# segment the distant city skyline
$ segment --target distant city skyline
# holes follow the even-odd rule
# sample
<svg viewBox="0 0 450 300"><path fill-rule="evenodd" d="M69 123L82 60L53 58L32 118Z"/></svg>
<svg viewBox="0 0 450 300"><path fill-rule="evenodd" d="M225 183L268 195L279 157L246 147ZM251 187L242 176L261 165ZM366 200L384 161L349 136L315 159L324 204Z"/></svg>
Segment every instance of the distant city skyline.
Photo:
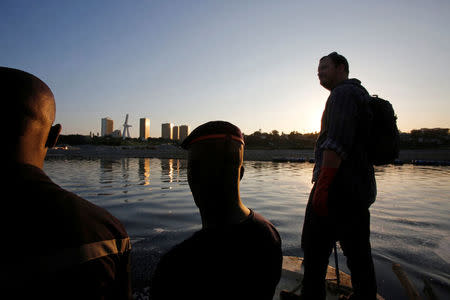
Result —
<svg viewBox="0 0 450 300"><path fill-rule="evenodd" d="M181 125L175 125L172 123L162 123L161 126L160 136L150 136L149 132L151 127L150 126L150 119L146 117L139 117L139 135L135 136L131 135L131 139L132 138L146 139L150 137L157 138L161 137L162 138L178 140L182 140L188 136L190 132L190 126L185 124ZM125 132L124 128L116 128L114 124L114 120L108 116L101 118L100 123L100 131L89 131L89 136L93 135L106 136L110 135L115 136L119 136L123 137L122 129L124 133ZM129 123L129 114L126 114L126 122ZM119 124L118 126L125 127L125 124Z"/></svg>
<svg viewBox="0 0 450 300"><path fill-rule="evenodd" d="M350 77L358 78L370 92L391 101L398 116L398 126L401 131L423 128L450 128L450 101L447 89L450 66L450 37L446 31L450 26L450 0L425 1L411 0L350 1L341 0L338 7L334 1L234 1L204 0L194 1L141 1L137 2L109 1L15 1L5 0L0 3L0 34L4 43L0 50L0 65L20 69L34 74L47 83L54 93L56 101L56 122L63 124L62 134L85 134L101 132L99 120L107 115L116 122L115 130L122 128L125 112L129 114L130 135L139 137L139 118L147 115L151 120L150 137L160 137L160 124L171 122L190 125L192 129L210 120L226 120L236 125L247 135L260 129L264 132L275 130L286 133L294 131L305 133L319 131L322 112L329 92L321 87L317 78L317 63L323 55L336 51L346 56L350 64Z"/></svg>
<svg viewBox="0 0 450 300"><path fill-rule="evenodd" d="M145 117L144 118L140 117L139 120L139 132L138 136L131 135L132 138L142 138L144 135L144 139L149 137L152 138L165 138L170 139L181 140L186 137L190 132L190 126L186 125L176 125L172 122L168 123L161 123L161 129L159 135L155 136L151 136L148 132L147 125L150 129L150 119ZM90 131L89 133L83 135L96 135L97 133L101 136L107 134L109 135L116 131L121 131L121 129L119 128L114 129L113 124L114 120L109 117L101 118L101 131ZM315 131L303 132L297 130L293 130L288 132L281 131L274 129L263 131L261 128L252 132L244 132L245 135L250 135L258 131L267 133L271 134L274 130L278 132L278 134L285 134L287 135L293 132L297 132L301 134L317 133L319 130ZM449 127L428 127L425 129L448 128ZM106 133L106 128L104 131L104 126L109 126L111 129ZM414 128L411 130L420 130L426 128L422 127L423 128ZM108 125L103 125L106 120L109 120ZM166 136L162 133L166 130ZM69 133L72 134L80 134L78 133ZM163 129L166 125L167 129Z"/></svg>

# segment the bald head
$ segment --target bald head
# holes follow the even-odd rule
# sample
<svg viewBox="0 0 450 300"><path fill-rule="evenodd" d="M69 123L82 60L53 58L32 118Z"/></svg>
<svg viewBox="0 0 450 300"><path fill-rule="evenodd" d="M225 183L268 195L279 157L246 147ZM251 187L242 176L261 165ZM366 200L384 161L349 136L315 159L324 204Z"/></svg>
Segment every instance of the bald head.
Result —
<svg viewBox="0 0 450 300"><path fill-rule="evenodd" d="M0 94L2 99L2 103L5 108L4 110L7 114L8 124L13 125L14 130L9 132L12 138L23 135L30 123L38 123L42 126L47 127L51 126L55 117L55 103L53 95L50 89L45 83L35 76L20 70L2 67L0 67Z"/></svg>
<svg viewBox="0 0 450 300"><path fill-rule="evenodd" d="M16 159L23 162L31 163L29 160L37 156L45 158L46 148L50 145L55 143L61 129L60 125L52 128L55 117L55 103L53 94L48 86L41 80L35 76L26 72L12 68L0 67L0 95L3 108L9 128L6 134L9 141L9 149L13 155L22 157Z"/></svg>

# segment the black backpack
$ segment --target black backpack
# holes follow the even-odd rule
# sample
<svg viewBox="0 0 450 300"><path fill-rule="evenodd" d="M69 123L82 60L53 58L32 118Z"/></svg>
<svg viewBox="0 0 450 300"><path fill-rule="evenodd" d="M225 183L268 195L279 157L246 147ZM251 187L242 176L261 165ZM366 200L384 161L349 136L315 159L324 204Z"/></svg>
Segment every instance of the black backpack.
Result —
<svg viewBox="0 0 450 300"><path fill-rule="evenodd" d="M375 165L381 165L393 163L399 156L399 132L397 126L397 117L390 102L381 98L376 95L370 96L368 93L368 103L372 116L369 126L369 136L367 142L367 149L369 161Z"/></svg>

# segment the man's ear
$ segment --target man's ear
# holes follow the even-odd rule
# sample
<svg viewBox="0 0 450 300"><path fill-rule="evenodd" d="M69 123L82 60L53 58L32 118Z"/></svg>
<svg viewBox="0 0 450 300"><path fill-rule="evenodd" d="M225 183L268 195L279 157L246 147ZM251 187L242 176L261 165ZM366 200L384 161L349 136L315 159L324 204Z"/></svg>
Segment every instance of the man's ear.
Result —
<svg viewBox="0 0 450 300"><path fill-rule="evenodd" d="M345 65L344 64L340 64L337 66L337 70L341 73L342 73L346 74L345 67Z"/></svg>
<svg viewBox="0 0 450 300"><path fill-rule="evenodd" d="M240 180L242 180L244 173L245 169L244 166L241 166L240 171Z"/></svg>
<svg viewBox="0 0 450 300"><path fill-rule="evenodd" d="M49 132L45 146L48 148L51 148L55 146L57 142L59 136L62 129L62 126L59 124L55 124L57 125L52 126Z"/></svg>

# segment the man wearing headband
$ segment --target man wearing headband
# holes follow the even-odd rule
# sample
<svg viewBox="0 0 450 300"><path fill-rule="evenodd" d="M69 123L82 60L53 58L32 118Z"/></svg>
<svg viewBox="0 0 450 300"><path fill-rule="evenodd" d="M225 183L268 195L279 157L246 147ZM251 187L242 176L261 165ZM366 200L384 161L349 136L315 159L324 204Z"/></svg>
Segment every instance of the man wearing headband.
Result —
<svg viewBox="0 0 450 300"><path fill-rule="evenodd" d="M188 181L195 203L199 209L202 222L202 229L186 240L173 248L161 258L154 275L152 283L152 299L272 299L276 287L280 278L282 261L281 240L276 228L261 215L248 208L242 203L239 192L239 184L244 173L243 162L244 140L239 128L230 123L222 121L212 121L199 126L184 140L181 146L188 151Z"/></svg>

